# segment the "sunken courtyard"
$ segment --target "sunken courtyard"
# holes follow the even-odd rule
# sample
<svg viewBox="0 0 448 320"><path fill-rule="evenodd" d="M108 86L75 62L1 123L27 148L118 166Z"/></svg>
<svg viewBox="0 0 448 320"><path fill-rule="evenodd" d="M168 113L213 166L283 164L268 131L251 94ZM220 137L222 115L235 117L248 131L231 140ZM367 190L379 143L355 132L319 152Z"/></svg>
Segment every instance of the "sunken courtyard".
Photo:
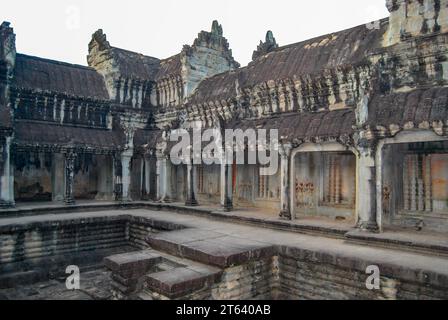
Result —
<svg viewBox="0 0 448 320"><path fill-rule="evenodd" d="M245 67L236 62L219 21L215 21L175 55L163 60L112 46L103 30L94 32L88 45L86 67L17 53L13 21L0 24L0 300L326 300L383 299L397 300L448 299L448 0L386 0L389 18L289 45L278 44L272 31L257 45L255 38L252 61ZM173 132L203 132L209 129L220 132L230 129L278 131L275 150L269 140L262 146L269 155L276 154L276 172L265 176L266 162L241 163L236 160L236 149L247 159L253 146L248 143L225 145L224 154L209 153L215 164L189 162L177 164L172 158ZM79 288L69 289L67 280L72 267L79 269Z"/></svg>

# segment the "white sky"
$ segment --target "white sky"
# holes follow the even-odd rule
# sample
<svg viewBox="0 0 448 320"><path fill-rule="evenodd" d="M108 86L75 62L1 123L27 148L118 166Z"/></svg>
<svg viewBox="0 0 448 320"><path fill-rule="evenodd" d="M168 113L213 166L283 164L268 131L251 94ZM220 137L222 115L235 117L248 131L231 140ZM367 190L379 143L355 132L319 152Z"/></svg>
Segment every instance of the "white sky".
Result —
<svg viewBox="0 0 448 320"><path fill-rule="evenodd" d="M260 40L264 39L267 30L272 30L279 44L284 45L352 27L388 16L384 0L199 0L43 0L36 1L24 0L4 1L0 13L0 21L10 21L17 36L16 44L18 52L58 60L85 65L88 46L92 33L102 27L112 45L159 58L166 58L179 52L184 44L191 44L201 30L210 30L212 21L216 19L222 24L225 36L229 41L235 59L244 66L251 60L252 54Z"/></svg>

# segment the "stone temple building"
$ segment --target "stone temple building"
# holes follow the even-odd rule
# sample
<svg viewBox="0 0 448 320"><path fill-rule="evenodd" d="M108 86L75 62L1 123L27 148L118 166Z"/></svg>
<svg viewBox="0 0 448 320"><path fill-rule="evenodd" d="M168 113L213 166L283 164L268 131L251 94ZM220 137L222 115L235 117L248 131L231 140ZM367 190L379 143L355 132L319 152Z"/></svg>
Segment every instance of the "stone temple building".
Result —
<svg viewBox="0 0 448 320"><path fill-rule="evenodd" d="M16 37L9 22L2 23L0 31L0 211L12 212L25 203L50 203L69 208L85 201L112 202L125 206L143 202L163 204L183 203L188 207L222 207L226 213L241 209L269 213L271 221L299 221L312 218L319 223L349 224L352 229L371 232L373 237L389 230L408 230L412 233L443 234L448 233L448 0L386 0L390 16L382 20L285 46L278 45L271 30L255 49L252 62L242 68L235 60L221 25L214 20L210 31L201 31L191 45L185 45L179 53L169 58L161 59L114 47L102 30L95 31L88 46L87 67L16 53ZM261 165L174 165L170 160L169 132L178 128L190 129L197 128L279 129L279 170L274 176L260 175Z"/></svg>

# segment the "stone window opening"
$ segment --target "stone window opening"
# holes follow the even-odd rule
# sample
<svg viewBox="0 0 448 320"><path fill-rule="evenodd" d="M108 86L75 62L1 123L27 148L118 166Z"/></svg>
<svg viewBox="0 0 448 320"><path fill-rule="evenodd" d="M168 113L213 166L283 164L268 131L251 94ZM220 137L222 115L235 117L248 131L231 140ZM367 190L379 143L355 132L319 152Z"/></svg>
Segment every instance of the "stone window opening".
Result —
<svg viewBox="0 0 448 320"><path fill-rule="evenodd" d="M396 138L397 142L387 144L382 148L381 175L381 188L379 213L382 217L383 225L388 226L411 228L415 230L431 230L445 232L448 228L447 220L448 216L448 141L424 139L432 137L427 134L420 139L416 136L411 139L406 136L406 140L401 136Z"/></svg>
<svg viewBox="0 0 448 320"><path fill-rule="evenodd" d="M294 210L299 216L315 216L333 218L339 220L350 220L354 219L356 199L356 158L353 153L346 151L331 151L323 152L300 152L293 157L294 165L291 184Z"/></svg>

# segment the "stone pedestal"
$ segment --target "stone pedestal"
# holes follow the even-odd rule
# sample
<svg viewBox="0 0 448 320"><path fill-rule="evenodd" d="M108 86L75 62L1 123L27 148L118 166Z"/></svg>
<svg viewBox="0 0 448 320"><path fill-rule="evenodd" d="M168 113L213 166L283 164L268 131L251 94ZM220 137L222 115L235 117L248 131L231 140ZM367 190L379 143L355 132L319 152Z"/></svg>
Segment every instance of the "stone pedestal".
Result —
<svg viewBox="0 0 448 320"><path fill-rule="evenodd" d="M281 191L280 206L281 204L280 218L286 220L292 220L292 217L290 205L291 201L290 200L290 190L291 186L290 177L290 160L292 145L287 144L280 146L279 150L281 159L281 168L280 166L281 174Z"/></svg>

